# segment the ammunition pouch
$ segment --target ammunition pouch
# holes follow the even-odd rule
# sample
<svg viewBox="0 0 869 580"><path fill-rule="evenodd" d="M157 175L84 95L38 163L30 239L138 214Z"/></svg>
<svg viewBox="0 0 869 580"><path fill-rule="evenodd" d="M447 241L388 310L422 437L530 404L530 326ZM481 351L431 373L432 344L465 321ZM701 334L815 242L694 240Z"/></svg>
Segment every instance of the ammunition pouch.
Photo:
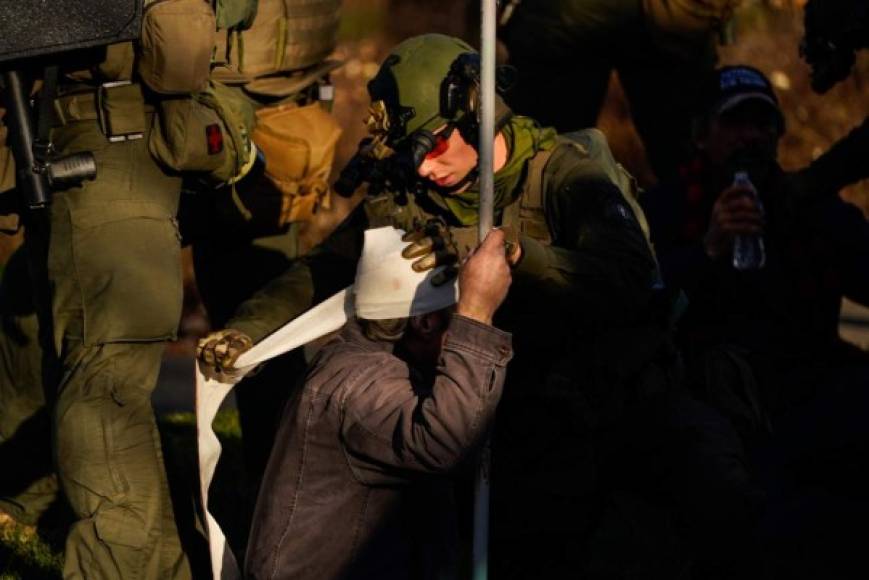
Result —
<svg viewBox="0 0 869 580"><path fill-rule="evenodd" d="M311 221L320 208L330 208L330 189L328 183L336 146L341 130L334 118L317 103L301 106L292 103L259 109L256 113L257 122L253 137L261 161L249 175L231 188L223 188L214 192L216 212L221 220L252 237L272 236L283 233L291 223Z"/></svg>
<svg viewBox="0 0 869 580"><path fill-rule="evenodd" d="M76 92L55 98L53 125L61 126L80 121L97 121L103 133L110 142L115 142L142 138L146 128L146 112L152 108L146 104L140 85L126 81L120 81L103 84L96 89L90 89L85 92Z"/></svg>
<svg viewBox="0 0 869 580"><path fill-rule="evenodd" d="M96 93L97 103L96 108L102 130L110 142L142 138L145 130L145 100L140 85L122 81L101 85Z"/></svg>
<svg viewBox="0 0 869 580"><path fill-rule="evenodd" d="M62 96L55 100L54 126L62 126L72 122L96 121L109 142L114 142L142 138L147 128L146 123L152 124L147 146L155 160L169 171L191 173L212 184L232 183L244 175L253 163L253 148L250 136L255 122L254 104L237 88L231 88L212 81L205 90L193 94L161 98L154 106L146 102L140 85L127 82L111 82L94 89L90 88ZM156 109L154 117L146 117L146 112Z"/></svg>
<svg viewBox="0 0 869 580"><path fill-rule="evenodd" d="M206 89L190 96L163 99L158 103L152 132L149 141L149 149L157 161L169 170L180 172L191 172L211 183L223 184L236 182L249 168L253 161L253 153L250 136L254 122L254 105L238 90L213 82Z"/></svg>
<svg viewBox="0 0 869 580"><path fill-rule="evenodd" d="M138 71L143 81L155 92L168 95L188 94L206 90L209 78L212 52L216 39L216 17L210 4L199 0L153 0L146 4L143 18Z"/></svg>

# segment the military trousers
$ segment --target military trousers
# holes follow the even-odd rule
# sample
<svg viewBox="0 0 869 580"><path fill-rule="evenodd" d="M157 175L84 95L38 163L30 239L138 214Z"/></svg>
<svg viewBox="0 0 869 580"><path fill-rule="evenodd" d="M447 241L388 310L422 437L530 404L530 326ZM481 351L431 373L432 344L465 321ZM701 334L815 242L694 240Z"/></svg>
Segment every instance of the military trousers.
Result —
<svg viewBox="0 0 869 580"><path fill-rule="evenodd" d="M175 336L181 312L182 288L179 235L175 219L181 179L164 173L149 155L146 132L143 139L109 143L95 120L75 121L52 131L55 144L62 153L92 151L97 159L97 179L55 195L52 199L46 270L50 293L53 349L58 359L58 380L53 418L56 460L60 484L77 518L67 539L64 578L133 579L190 578L190 568L175 525L157 429L150 398L155 387L165 342Z"/></svg>

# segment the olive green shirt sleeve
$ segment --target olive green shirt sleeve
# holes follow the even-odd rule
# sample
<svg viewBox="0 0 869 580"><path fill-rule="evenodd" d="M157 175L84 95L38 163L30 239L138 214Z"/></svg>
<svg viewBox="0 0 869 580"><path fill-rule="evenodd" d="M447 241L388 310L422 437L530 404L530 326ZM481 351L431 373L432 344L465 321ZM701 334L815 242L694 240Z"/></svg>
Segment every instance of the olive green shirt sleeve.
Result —
<svg viewBox="0 0 869 580"><path fill-rule="evenodd" d="M295 262L279 276L271 281L248 300L241 304L227 326L245 333L256 343L293 319L352 283L355 275L356 265L361 253L364 231L367 226L367 219L360 206L356 208L329 238L306 255Z"/></svg>

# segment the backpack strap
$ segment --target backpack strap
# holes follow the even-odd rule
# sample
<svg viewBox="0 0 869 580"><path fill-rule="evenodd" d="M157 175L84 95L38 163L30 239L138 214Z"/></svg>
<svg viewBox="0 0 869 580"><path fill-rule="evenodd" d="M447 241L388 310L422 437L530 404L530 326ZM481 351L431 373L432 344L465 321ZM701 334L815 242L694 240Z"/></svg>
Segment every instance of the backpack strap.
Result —
<svg viewBox="0 0 869 580"><path fill-rule="evenodd" d="M545 217L544 180L544 170L556 147L550 149L539 151L528 163L526 180L521 194L515 202L504 209L502 217L502 224L515 226L519 232L547 245L551 243L550 231Z"/></svg>

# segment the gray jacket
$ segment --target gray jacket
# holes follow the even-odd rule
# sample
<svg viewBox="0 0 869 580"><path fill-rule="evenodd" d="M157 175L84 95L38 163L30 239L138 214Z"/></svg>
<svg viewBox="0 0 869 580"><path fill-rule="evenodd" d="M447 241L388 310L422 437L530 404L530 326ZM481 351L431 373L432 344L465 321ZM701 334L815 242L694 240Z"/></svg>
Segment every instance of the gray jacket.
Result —
<svg viewBox="0 0 869 580"><path fill-rule="evenodd" d="M258 498L246 559L246 577L260 580L282 578L326 580L336 578L449 578L456 559L456 517L450 471L478 444L501 396L506 364L512 355L510 334L454 314L445 338L440 363L432 380L425 381L392 351L392 344L368 339L354 320L314 358L302 392L287 406Z"/></svg>

